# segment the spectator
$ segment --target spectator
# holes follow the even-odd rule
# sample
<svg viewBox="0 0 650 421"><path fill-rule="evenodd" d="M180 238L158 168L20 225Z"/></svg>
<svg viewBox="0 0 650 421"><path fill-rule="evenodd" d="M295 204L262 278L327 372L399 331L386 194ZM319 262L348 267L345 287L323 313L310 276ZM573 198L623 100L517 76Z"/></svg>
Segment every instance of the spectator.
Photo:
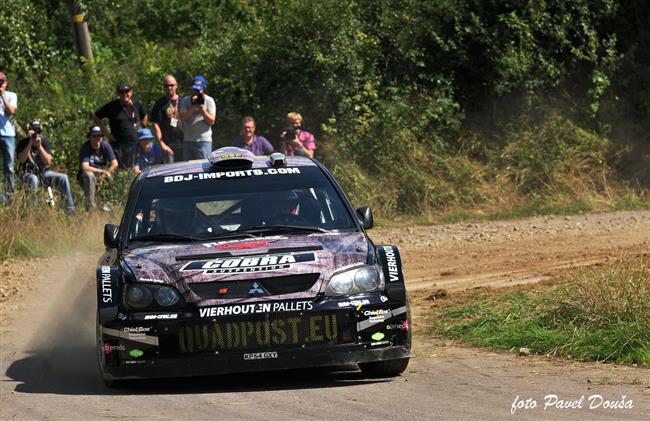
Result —
<svg viewBox="0 0 650 421"><path fill-rule="evenodd" d="M158 100L154 105L150 113L154 135L165 155L165 162L170 163L176 161L183 161L183 130L179 115L179 103L180 99L177 93L178 83L173 75L166 75L163 79L163 86L165 95Z"/></svg>
<svg viewBox="0 0 650 421"><path fill-rule="evenodd" d="M314 135L302 129L303 118L298 112L291 112L287 114L287 124L288 128L281 134L282 144L281 151L289 156L299 155L304 157L313 158L316 147L316 141Z"/></svg>
<svg viewBox="0 0 650 421"><path fill-rule="evenodd" d="M119 162L120 168L131 168L134 162L136 149L138 123L143 128L147 126L148 118L145 110L141 103L133 97L133 91L131 86L125 83L120 83L117 87L117 92L119 99L109 102L92 114L92 117L96 124L101 128L103 135L109 139ZM103 118L108 118L111 131L110 134L106 132L103 122Z"/></svg>
<svg viewBox="0 0 650 421"><path fill-rule="evenodd" d="M250 116L243 117L241 128L241 137L233 142L233 146L239 147L250 151L256 155L268 155L274 152L274 149L270 142L264 137L255 135L255 131L256 127L254 119Z"/></svg>
<svg viewBox="0 0 650 421"><path fill-rule="evenodd" d="M157 143L153 141L155 138L150 130L146 128L138 129L138 140L139 142L138 151L136 155L136 160L133 169L136 174L140 174L144 169L152 165L160 164L164 162L164 156L162 149Z"/></svg>
<svg viewBox="0 0 650 421"><path fill-rule="evenodd" d="M15 143L15 138L16 134L13 120L13 116L16 112L17 108L17 95L13 92L7 91L8 81L7 77L4 72L0 72L0 94L1 98L0 105L0 150L3 156L4 182L4 194L0 194L0 202L5 202L14 194L15 180L14 175Z"/></svg>
<svg viewBox="0 0 650 421"><path fill-rule="evenodd" d="M69 180L67 175L59 172L51 171L49 167L53 159L52 152L47 138L42 135L42 126L38 120L35 120L30 123L29 136L21 140L18 145L16 150L23 182L29 185L33 192L37 191L41 182L48 186L55 186L66 198L66 207L68 212L72 213L75 209L74 203Z"/></svg>
<svg viewBox="0 0 650 421"><path fill-rule="evenodd" d="M185 97L181 100L180 107L180 117L184 124L183 151L183 155L186 160L207 158L212 149L212 135L211 126L216 122L216 106L213 98L209 96L205 93L206 81L203 76L199 75L194 77L192 86L193 94L189 97Z"/></svg>
<svg viewBox="0 0 650 421"><path fill-rule="evenodd" d="M88 140L81 146L79 154L80 166L79 181L83 187L86 199L86 209L89 210L96 208L96 201L95 196L97 184L103 182L104 180L112 178L112 173L118 168L118 162L110 144L102 140L102 129L98 126L91 126L88 135Z"/></svg>

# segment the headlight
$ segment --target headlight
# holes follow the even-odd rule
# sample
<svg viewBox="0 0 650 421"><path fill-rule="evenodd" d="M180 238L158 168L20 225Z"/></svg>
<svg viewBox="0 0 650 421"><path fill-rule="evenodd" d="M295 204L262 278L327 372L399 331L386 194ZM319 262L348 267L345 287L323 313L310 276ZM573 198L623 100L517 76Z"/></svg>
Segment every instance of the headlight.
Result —
<svg viewBox="0 0 650 421"><path fill-rule="evenodd" d="M179 298L178 294L174 288L164 286L159 288L157 292L155 297L158 304L165 307L172 306L178 302Z"/></svg>
<svg viewBox="0 0 650 421"><path fill-rule="evenodd" d="M325 294L329 296L346 295L383 289L384 283L382 278L379 272L375 266L365 266L336 274L331 278Z"/></svg>
<svg viewBox="0 0 650 421"><path fill-rule="evenodd" d="M141 285L130 285L126 292L126 301L129 306L134 308L139 309L145 308L149 306L153 300L153 295L149 288L145 286Z"/></svg>

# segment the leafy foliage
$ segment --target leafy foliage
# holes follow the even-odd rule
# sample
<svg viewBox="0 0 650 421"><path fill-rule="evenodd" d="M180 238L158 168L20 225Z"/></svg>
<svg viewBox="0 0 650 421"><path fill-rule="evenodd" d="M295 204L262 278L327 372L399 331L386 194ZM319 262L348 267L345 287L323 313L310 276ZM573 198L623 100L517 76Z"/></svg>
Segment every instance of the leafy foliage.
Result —
<svg viewBox="0 0 650 421"><path fill-rule="evenodd" d="M246 0L240 1L104 0L82 1L92 38L95 62L78 65L66 3L52 0L6 0L0 27L0 62L10 78L11 89L19 93L18 123L24 125L33 118L40 118L52 140L57 166L76 172L78 150L90 122L89 113L114 97L114 85L123 80L134 84L137 94L148 107L161 95L160 80L165 73L174 73L186 92L193 74L204 74L208 80L208 93L216 99L218 122L214 130L215 146L228 145L237 134L242 115L254 115L259 131L277 144L287 111L301 111L307 129L317 134L320 155L344 181L355 199L369 200L384 212L417 212L495 201L481 186L508 182L523 196L566 190L565 175L595 179L612 171L608 161L614 144L606 137L623 117L641 128L647 141L650 127L650 55L648 51L650 7L647 3L606 0L461 1L443 0L417 2L410 0L300 1Z"/></svg>

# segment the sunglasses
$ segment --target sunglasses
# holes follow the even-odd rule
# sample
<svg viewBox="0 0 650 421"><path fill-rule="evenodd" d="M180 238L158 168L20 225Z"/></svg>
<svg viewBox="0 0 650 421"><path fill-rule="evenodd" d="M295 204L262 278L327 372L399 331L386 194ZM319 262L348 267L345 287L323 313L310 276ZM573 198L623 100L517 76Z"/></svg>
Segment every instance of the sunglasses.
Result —
<svg viewBox="0 0 650 421"><path fill-rule="evenodd" d="M164 84L163 86L167 88L176 86L176 84Z"/></svg>
<svg viewBox="0 0 650 421"><path fill-rule="evenodd" d="M4 83L5 81L6 83L6 79L0 79L0 84Z"/></svg>
<svg viewBox="0 0 650 421"><path fill-rule="evenodd" d="M121 90L119 91L118 91L120 95L126 94L132 91L130 90Z"/></svg>

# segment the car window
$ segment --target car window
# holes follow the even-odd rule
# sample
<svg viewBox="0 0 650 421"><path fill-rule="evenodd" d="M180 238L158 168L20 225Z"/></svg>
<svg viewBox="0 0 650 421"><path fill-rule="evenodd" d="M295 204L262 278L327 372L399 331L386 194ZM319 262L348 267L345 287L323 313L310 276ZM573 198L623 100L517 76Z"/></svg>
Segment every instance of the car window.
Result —
<svg viewBox="0 0 650 421"><path fill-rule="evenodd" d="M154 177L146 179L135 207L135 214L129 230L129 239L154 235L177 235L203 238L215 234L239 231L255 228L288 225L303 227L313 227L326 230L342 230L355 228L350 214L334 187L318 167L302 168L301 174L281 174L238 177L206 180L196 179L185 180L181 176L178 182L165 182L165 177Z"/></svg>

